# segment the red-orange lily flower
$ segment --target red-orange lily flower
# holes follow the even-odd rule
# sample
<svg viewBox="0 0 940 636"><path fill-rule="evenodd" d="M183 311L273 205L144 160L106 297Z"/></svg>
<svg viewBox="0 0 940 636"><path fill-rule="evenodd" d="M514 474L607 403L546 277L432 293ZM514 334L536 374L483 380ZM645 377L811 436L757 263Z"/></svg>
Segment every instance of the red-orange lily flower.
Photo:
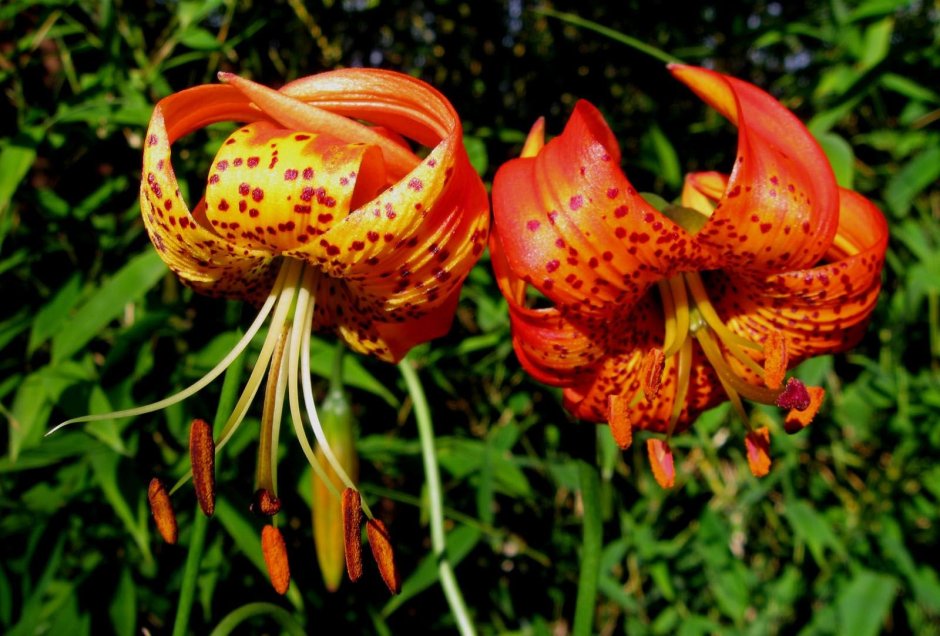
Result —
<svg viewBox="0 0 940 636"><path fill-rule="evenodd" d="M788 408L787 428L794 431L809 423L824 394L792 377L784 384L786 371L807 358L846 350L858 341L877 298L888 230L882 214L860 194L838 187L826 157L807 129L782 104L751 84L705 69L673 64L669 71L739 128L738 151L732 174L694 173L687 176L680 203L658 210L640 196L619 168L620 148L599 112L590 103L579 101L562 135L544 144L541 120L532 130L521 158L510 161L499 169L493 184L494 229L490 244L497 278L510 307L515 351L523 367L539 381L564 388L564 405L576 418L607 422L622 448L630 445L634 428L666 434L647 441L656 481L671 487L675 473L669 437L691 425L700 412L729 399L747 426L745 445L750 468L758 476L766 473L770 466L768 429L751 427L741 399ZM538 308L527 302L532 287L552 305Z"/></svg>
<svg viewBox="0 0 940 636"><path fill-rule="evenodd" d="M144 140L144 160L140 200L146 228L161 257L183 283L201 293L260 304L260 312L242 340L208 375L181 393L148 406L74 421L136 415L161 409L194 393L220 375L239 355L267 321L268 332L246 388L216 441L203 425L193 427L193 477L204 510L211 512L211 458L232 436L268 372L259 456L257 511L277 512L276 479L277 434L286 390L295 431L312 466L321 469L301 423L305 410L322 454L349 492L341 500L360 502L356 486L328 444L316 412L310 376L310 335L313 330L332 331L352 349L388 361L398 361L415 345L444 334L451 324L462 282L485 247L489 221L487 193L465 154L460 121L450 102L427 84L403 74L373 69L345 69L302 78L276 91L225 72L218 75L223 84L198 86L172 95L158 102ZM228 121L243 123L222 144L207 173L205 191L192 208L182 198L170 157L173 142L210 124ZM282 573L284 541L268 530L263 543L275 586L283 593L289 581ZM381 536L380 554L391 555L384 529L362 501L371 536ZM359 542L359 502L344 512L351 541ZM161 485L152 487L155 514L169 505ZM397 585L397 574L385 569L382 576ZM420 157L411 143L428 148Z"/></svg>

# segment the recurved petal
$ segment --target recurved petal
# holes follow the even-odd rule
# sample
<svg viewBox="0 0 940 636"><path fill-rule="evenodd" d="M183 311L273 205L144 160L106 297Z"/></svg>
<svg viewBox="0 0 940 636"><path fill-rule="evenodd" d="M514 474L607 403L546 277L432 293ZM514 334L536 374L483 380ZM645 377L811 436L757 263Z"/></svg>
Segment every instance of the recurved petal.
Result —
<svg viewBox="0 0 940 636"><path fill-rule="evenodd" d="M618 166L621 155L616 141L600 113L588 102L578 102L563 133L545 145L534 158L520 158L502 165L493 181L493 203L495 224L509 268L555 302L581 312L603 313L615 307L629 306L642 295L651 282L668 275L680 264L696 263L698 257L686 232L642 200Z"/></svg>
<svg viewBox="0 0 940 636"><path fill-rule="evenodd" d="M372 355L388 362L397 362L412 348L416 345L444 335L449 331L459 297L459 288L432 304L426 304L394 309L387 307L385 297L376 297L353 281L322 277L319 282L314 320L314 330L333 330L354 351Z"/></svg>
<svg viewBox="0 0 940 636"><path fill-rule="evenodd" d="M419 305L435 306L458 289L472 266L484 250L489 229L488 204L482 182L471 166L459 140L449 138L439 145L414 171L335 225L318 240L327 245L327 258L315 261L331 277L348 279L373 297L382 299L387 311L404 311Z"/></svg>
<svg viewBox="0 0 940 636"><path fill-rule="evenodd" d="M147 133L144 149L143 176L140 193L142 216L149 235L162 260L187 284L208 294L259 302L268 292L272 278L270 254L258 250L236 249L201 223L205 221L204 201L192 213L183 199L171 163L170 144L173 139L189 131L192 127L243 115L246 105L242 103L216 105L213 97L232 98L230 91L191 90L176 94L160 102L154 111ZM164 110L179 117L180 121L166 122Z"/></svg>
<svg viewBox="0 0 940 636"><path fill-rule="evenodd" d="M814 268L771 276L760 285L755 285L752 280L727 279L719 285L714 296L719 313L728 319L728 324L738 333L762 341L769 327L779 329L785 336L790 367L809 357L842 351L852 347L863 334L867 319L876 304L881 282L881 271L888 239L887 224L881 212L862 195L840 188L840 221L837 237L826 257L827 263Z"/></svg>
<svg viewBox="0 0 940 636"><path fill-rule="evenodd" d="M835 235L838 223L838 190L828 159L808 130L793 114L767 93L746 82L705 69L671 64L670 69L675 77L686 84L705 101L739 127L737 158L723 197L706 225L695 237L698 241L715 249L720 256L711 266L764 275L812 266L827 252Z"/></svg>
<svg viewBox="0 0 940 636"><path fill-rule="evenodd" d="M268 122L258 122L241 127L231 135L218 152L209 173L206 193L207 219L213 230L238 247L252 250L281 252L297 249L312 258L319 255L326 261L330 245L321 237L358 205L375 197L387 184L382 155L377 147L363 144L349 144L329 135L282 129Z"/></svg>
<svg viewBox="0 0 940 636"><path fill-rule="evenodd" d="M690 173L685 176L681 199L682 206L694 209L710 215L724 194L727 188L728 176L717 172L702 172Z"/></svg>

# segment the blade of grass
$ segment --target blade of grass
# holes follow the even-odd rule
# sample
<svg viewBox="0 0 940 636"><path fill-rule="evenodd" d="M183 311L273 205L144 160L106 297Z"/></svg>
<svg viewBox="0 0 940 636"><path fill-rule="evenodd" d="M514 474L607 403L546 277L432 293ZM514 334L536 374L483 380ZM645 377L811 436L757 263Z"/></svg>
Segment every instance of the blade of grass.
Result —
<svg viewBox="0 0 940 636"><path fill-rule="evenodd" d="M596 32L602 35L661 61L667 63L682 63L682 60L653 46L634 38L572 13L560 12L551 9L541 8L535 8L531 10L537 14L555 18L575 26Z"/></svg>

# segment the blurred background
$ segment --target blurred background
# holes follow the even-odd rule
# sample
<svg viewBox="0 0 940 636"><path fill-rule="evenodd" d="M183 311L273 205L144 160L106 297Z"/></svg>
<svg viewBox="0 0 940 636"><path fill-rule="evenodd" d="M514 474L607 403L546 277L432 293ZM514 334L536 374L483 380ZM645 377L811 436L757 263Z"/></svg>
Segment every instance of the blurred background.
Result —
<svg viewBox="0 0 940 636"><path fill-rule="evenodd" d="M141 222L137 198L142 136L156 100L229 70L272 86L333 67L374 66L405 71L432 83L457 105L474 165L488 184L500 163L517 154L526 131L539 115L557 135L577 98L589 99L603 111L622 144L625 170L638 189L676 197L685 171L731 168L735 130L668 75L663 63L623 41L625 35L686 61L735 75L766 88L807 122L829 155L840 182L876 200L890 222L891 238L881 299L864 342L847 355L806 362L799 376L827 388L827 404L807 431L774 437L772 474L758 481L747 470L739 424L726 406L711 411L674 443L679 463L677 488L663 492L651 477L642 443L621 455L604 427L575 422L560 407L560 394L527 378L512 355L507 314L485 257L468 278L452 334L412 353L432 405L443 477L450 557L474 622L481 633L565 635L571 631L583 551L582 462L597 474L603 535L592 632L603 634L813 634L940 633L940 505L940 85L940 4L916 1L613 3L501 1L271 0L153 1L7 0L0 9L0 410L0 632L8 634L170 634L176 615L197 508L188 485L175 498L181 533L179 546L167 546L155 533L146 503L147 484L154 474L172 479L186 472L188 421L214 415L222 380L180 405L148 416L72 427L46 439L43 433L65 418L155 401L195 381L218 361L253 315L253 309L194 295L179 285L154 255ZM240 633L453 633L456 629L431 561L424 479L411 402L396 367L350 355L346 377L358 429L362 490L390 525L404 582L403 594L392 599L370 564L362 581L329 594L322 583L312 543L309 469L291 433L283 434L280 466L282 517L295 583L286 598L274 594L257 546L262 521L249 514L260 403L218 460L219 510L208 523L188 632ZM174 165L194 193L228 127L215 126L178 143ZM332 345L325 339L313 351L318 374L328 374Z"/></svg>

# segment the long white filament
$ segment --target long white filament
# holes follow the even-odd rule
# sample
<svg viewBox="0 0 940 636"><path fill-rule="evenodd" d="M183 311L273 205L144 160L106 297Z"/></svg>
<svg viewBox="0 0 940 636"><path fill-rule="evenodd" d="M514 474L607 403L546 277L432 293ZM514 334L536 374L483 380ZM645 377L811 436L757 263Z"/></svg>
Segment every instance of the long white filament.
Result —
<svg viewBox="0 0 940 636"><path fill-rule="evenodd" d="M285 326L297 288L298 283L302 278L303 262L292 260L287 262L285 267L288 271L285 283L272 319L271 326L244 390L223 428L216 445L216 451L220 450L232 436L243 419L261 384L269 363L281 334Z"/></svg>
<svg viewBox="0 0 940 636"><path fill-rule="evenodd" d="M132 417L161 410L188 398L196 393L220 376L243 352L261 328L275 303L279 297L285 281L288 267L282 266L271 292L268 296L255 319L244 335L231 351L208 373L195 383L183 390L162 400L143 406L96 415L88 415L70 419L59 424L46 433L47 437L65 426L77 423L98 421L116 418Z"/></svg>
<svg viewBox="0 0 940 636"><path fill-rule="evenodd" d="M299 294L296 302L293 325L289 328L288 375L288 396L292 422L295 434L308 461L315 472L335 496L339 497L340 493L336 490L332 480L326 473L308 441L306 433L304 429L298 389L299 383L298 371L302 338L300 333L303 329L302 321L297 318L306 312L306 307L309 302L310 296L309 292Z"/></svg>

